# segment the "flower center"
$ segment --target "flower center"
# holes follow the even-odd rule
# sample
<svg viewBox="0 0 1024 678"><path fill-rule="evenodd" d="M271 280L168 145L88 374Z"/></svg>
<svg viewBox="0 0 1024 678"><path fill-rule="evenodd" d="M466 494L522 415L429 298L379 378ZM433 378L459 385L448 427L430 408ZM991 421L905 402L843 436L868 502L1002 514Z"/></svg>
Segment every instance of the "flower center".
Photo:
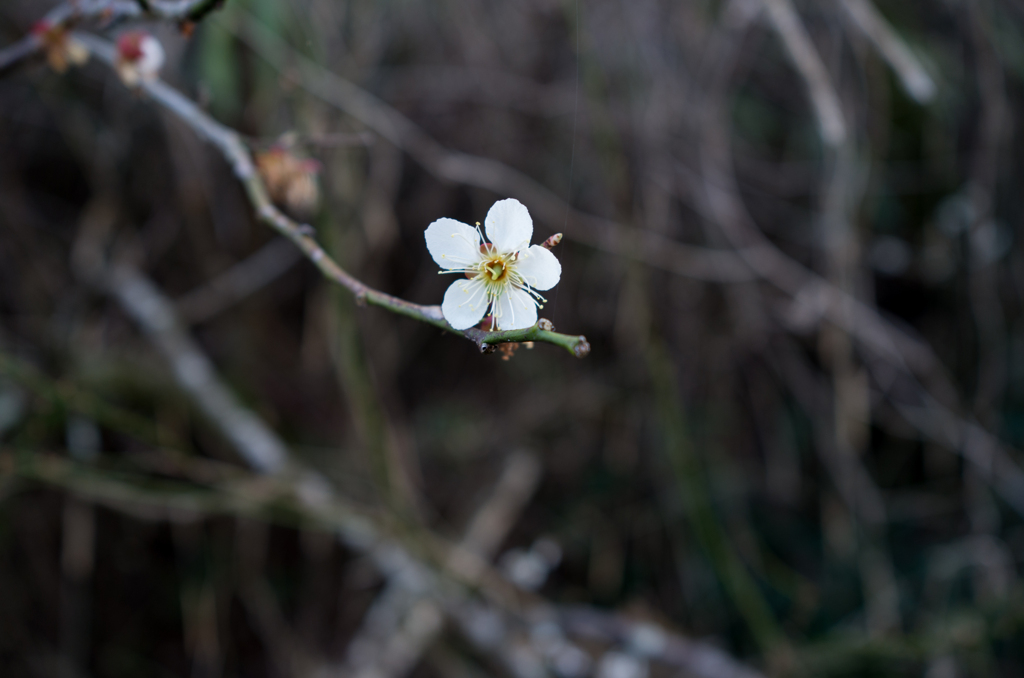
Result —
<svg viewBox="0 0 1024 678"><path fill-rule="evenodd" d="M487 277L487 281L494 283L502 281L506 277L508 270L507 262L502 258L496 258L483 263L482 268L483 274Z"/></svg>
<svg viewBox="0 0 1024 678"><path fill-rule="evenodd" d="M517 257L517 253L498 253L494 245L490 243L481 243L480 250L484 260L472 267L478 272L474 275L468 272L466 276L478 278L493 290L500 287L504 287L514 275L514 262Z"/></svg>

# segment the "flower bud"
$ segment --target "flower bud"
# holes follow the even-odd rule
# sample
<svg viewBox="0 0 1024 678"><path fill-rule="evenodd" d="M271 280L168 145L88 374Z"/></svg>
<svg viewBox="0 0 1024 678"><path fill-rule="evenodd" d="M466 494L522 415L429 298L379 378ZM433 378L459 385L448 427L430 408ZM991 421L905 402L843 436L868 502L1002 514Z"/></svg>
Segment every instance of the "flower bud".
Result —
<svg viewBox="0 0 1024 678"><path fill-rule="evenodd" d="M545 240L545 241L539 245L547 250L551 250L561 242L563 238L563 233L556 233Z"/></svg>
<svg viewBox="0 0 1024 678"><path fill-rule="evenodd" d="M269 150L256 155L256 165L273 201L286 207L294 213L305 215L312 213L319 204L319 190L317 177L320 170L320 164L314 160L297 156L282 145L276 145Z"/></svg>
<svg viewBox="0 0 1024 678"><path fill-rule="evenodd" d="M116 68L118 74L126 86L136 87L144 81L152 81L157 77L165 59L165 53L160 43L151 35L142 31L130 31L123 34L118 38Z"/></svg>
<svg viewBox="0 0 1024 678"><path fill-rule="evenodd" d="M65 27L59 24L55 25L45 20L41 20L34 25L31 32L41 43L45 52L48 64L56 73L64 73L70 65L82 65L88 60L89 54L87 48L79 41L73 38Z"/></svg>

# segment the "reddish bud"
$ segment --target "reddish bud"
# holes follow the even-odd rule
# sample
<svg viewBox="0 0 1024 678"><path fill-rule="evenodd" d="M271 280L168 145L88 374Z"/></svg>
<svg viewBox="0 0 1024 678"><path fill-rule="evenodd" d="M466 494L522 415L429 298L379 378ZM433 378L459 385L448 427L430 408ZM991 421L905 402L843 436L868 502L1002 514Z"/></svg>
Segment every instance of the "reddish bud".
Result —
<svg viewBox="0 0 1024 678"><path fill-rule="evenodd" d="M142 41L149 35L142 31L130 31L123 34L118 38L117 43L118 53L122 59L129 61L137 61L143 56Z"/></svg>
<svg viewBox="0 0 1024 678"><path fill-rule="evenodd" d="M545 240L540 246L546 249L551 250L560 243L564 235L560 233L556 233Z"/></svg>

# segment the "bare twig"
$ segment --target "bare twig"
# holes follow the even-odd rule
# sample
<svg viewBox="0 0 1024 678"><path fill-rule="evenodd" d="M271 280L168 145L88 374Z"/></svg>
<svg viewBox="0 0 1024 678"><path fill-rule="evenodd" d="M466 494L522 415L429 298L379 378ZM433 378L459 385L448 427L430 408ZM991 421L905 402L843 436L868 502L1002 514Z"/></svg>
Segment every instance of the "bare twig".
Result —
<svg viewBox="0 0 1024 678"><path fill-rule="evenodd" d="M978 246L986 240L985 231L996 233L1001 228L995 218L996 200L1001 160L1007 142L1013 135L1013 115L1007 95L1006 77L991 40L992 29L987 10L977 5L964 8L969 15L980 107L976 139L966 193L975 214L969 229L971 255L968 277L974 319L978 334L979 350L977 382L973 409L980 422L990 427L999 425L996 412L1007 385L1008 367L1005 356L1009 354L1006 344L1008 316L1001 300L996 260L999 256L997 245Z"/></svg>
<svg viewBox="0 0 1024 678"><path fill-rule="evenodd" d="M681 669L699 678L758 678L762 675L714 647L674 633L654 624L637 622L589 608L555 608L537 601L528 606L503 609L471 601L450 586L450 580L440 582L392 543L375 542L373 528L350 507L332 497L313 504L303 499L303 487L291 476L254 477L244 471L233 471L223 478L202 483L163 480L155 483L149 475L105 468L102 464L78 462L61 455L0 450L0 477L18 477L63 488L80 499L146 520L192 522L203 516L227 515L263 520L281 517L280 507L286 507L308 525L344 533L349 545L372 554L387 575L420 582L419 588L434 601L464 629L466 635L481 651L496 654L515 676L538 675L521 670L526 656L542 661L542 648L530 649L530 639L520 636L524 624L548 629L533 640L544 645L559 627L568 636L629 646L666 665ZM485 503L481 510L497 523L515 522L515 505L523 500L537 461L512 456L498 483L495 500ZM221 476L221 468L206 468L214 462L190 457L175 462L188 478ZM269 624L268 632L282 632L260 591L249 590L258 624ZM415 621L406 621L403 630L434 628L441 620L421 605ZM275 657L281 666L291 663L287 657ZM499 540L492 537L484 540L494 544ZM571 646L558 647L564 653Z"/></svg>
<svg viewBox="0 0 1024 678"><path fill-rule="evenodd" d="M796 11L790 0L762 0L772 24L782 40L788 54L798 72L805 81L817 120L821 136L826 145L834 147L842 143L847 135L847 127L836 92L830 81L827 71Z"/></svg>
<svg viewBox="0 0 1024 678"><path fill-rule="evenodd" d="M270 428L251 412L243 407L218 377L212 364L182 326L171 303L154 285L132 266L123 263L112 267L108 266L103 253L103 238L109 226L100 210L84 220L73 253L73 262L81 278L114 297L160 351L171 367L177 381L211 422L216 425L250 466L264 473L271 474L285 472L288 462L286 446Z"/></svg>
<svg viewBox="0 0 1024 678"><path fill-rule="evenodd" d="M476 556L475 561L492 558L517 520L539 484L541 471L540 461L530 453L518 452L509 457L502 472L487 501L475 513L452 557L457 558L463 550ZM465 574L470 571L471 564L461 567L450 564L448 565Z"/></svg>
<svg viewBox="0 0 1024 678"><path fill-rule="evenodd" d="M500 343L529 341L550 343L561 347L578 357L586 356L591 348L585 337L555 333L549 321L542 319L529 329L489 332L474 328L461 331L453 329L444 318L439 306L421 306L370 288L340 267L310 234L311 228L295 223L272 204L262 180L255 170L252 156L237 133L217 122L177 91L159 80L141 82L141 88L156 102L162 105L220 150L243 185L259 219L290 239L328 279L348 289L360 303L378 306L394 313L430 324L473 341L482 352L491 352ZM77 33L77 37L99 58L113 67L116 60L114 46L94 35Z"/></svg>
<svg viewBox="0 0 1024 678"><path fill-rule="evenodd" d="M286 467L288 455L284 443L263 422L242 406L217 376L211 363L178 322L168 301L152 284L137 271L124 264L113 269L104 282L109 293L116 297L122 307L145 332L171 365L178 382L189 394L208 418L216 424L251 466L266 473L280 472Z"/></svg>
<svg viewBox="0 0 1024 678"><path fill-rule="evenodd" d="M932 100L936 92L936 85L917 57L869 0L842 0L840 4L844 7L847 15L858 29L864 33L897 75L907 93L920 103L926 103Z"/></svg>
<svg viewBox="0 0 1024 678"><path fill-rule="evenodd" d="M29 35L8 46L0 51L0 74L14 67L37 53L41 47L41 42L33 35Z"/></svg>
<svg viewBox="0 0 1024 678"><path fill-rule="evenodd" d="M962 417L938 401L920 385L899 380L899 388L895 388L898 379L890 370L869 361L873 374L889 401L901 416L926 438L962 456L986 483L1011 507L1020 515L1024 515L1024 473L1008 449L997 437L975 422Z"/></svg>
<svg viewBox="0 0 1024 678"><path fill-rule="evenodd" d="M442 628L442 610L427 591L410 588L406 580L400 579L391 583L367 615L363 629L350 645L348 675L364 678L401 678L409 673L440 633ZM474 515L461 541L450 551L447 568L459 572L464 582L471 584L479 580L481 564L490 559L516 521L523 508L536 489L540 476L540 465L536 458L526 453L517 453L510 456L490 498Z"/></svg>
<svg viewBox="0 0 1024 678"><path fill-rule="evenodd" d="M795 301L839 326L886 363L909 375L935 376L941 373L941 366L930 347L887 322L874 309L836 289L786 257L771 245L767 245L752 256L754 249L741 250L752 264L768 281L793 295ZM932 419L915 414L906 418L926 435L948 446L980 469L984 478L988 479L1003 498L1024 516L1024 474L1000 445L992 444L997 438L984 431L984 438L965 434L967 430L983 432L976 424L964 424L964 432L937 434ZM740 225L747 220L739 215L734 197L727 197L719 182L707 181L706 188L722 211L719 222L730 236L745 241L752 233ZM953 416L943 426L961 428L962 419ZM935 407L941 407L946 417L953 414L928 394Z"/></svg>
<svg viewBox="0 0 1024 678"><path fill-rule="evenodd" d="M916 381L918 377L942 383L946 381L941 363L929 345L882 317L876 309L837 288L785 255L760 232L740 199L731 159L730 136L717 107L708 106L701 145L702 163L702 207L719 226L740 255L763 279L792 297L794 303L815 316L812 320L827 319L859 342L877 361L866 361L885 391L897 377L907 376L916 387L915 398L922 399L929 405L922 408L920 403L898 406L902 414L924 435L953 449L971 463L1009 505L1024 516L1024 473L994 435L975 424L959 417Z"/></svg>
<svg viewBox="0 0 1024 678"><path fill-rule="evenodd" d="M29 364L8 354L0 353L0 374L23 386L38 397L65 408L71 412L83 415L112 430L123 433L148 444L156 444L158 438L163 439L167 433L162 431L157 435L158 427L150 420L137 414L113 405L72 384L51 381ZM180 443L175 436L169 441L175 444Z"/></svg>
<svg viewBox="0 0 1024 678"><path fill-rule="evenodd" d="M147 0L150 13L160 18L183 20L194 22L202 20L206 15L222 6L226 0Z"/></svg>
<svg viewBox="0 0 1024 678"><path fill-rule="evenodd" d="M353 643L352 657L371 657L370 675L404 675L416 663L440 631L444 612L467 604L466 585L493 585L498 580L485 561L504 537L489 530L507 531L536 485L539 473L536 459L513 455L490 503L471 524L464 547L453 547L427 536L427 549L440 555L443 571L434 570L367 519L339 505L323 478L290 459L283 442L251 412L242 408L218 379L210 363L180 325L170 302L146 279L129 265L121 264L106 272L94 230L102 227L84 228L75 250L75 260L83 276L115 297L164 355L179 382L209 418L220 429L253 468L270 476L277 500L283 492L292 495L302 511L311 514L316 521L337 527L340 538L353 548L368 553L389 583L389 588L367 616L368 641ZM218 496L169 497L183 510L255 510L268 493L250 485L244 488L237 487L226 503ZM103 478L86 486L105 501L149 504L147 492ZM26 471L24 463L6 462L15 469L0 468L0 472L19 470L24 476L68 482L67 467L55 474L32 459ZM253 612L265 623L268 610L257 589L251 589Z"/></svg>
<svg viewBox="0 0 1024 678"><path fill-rule="evenodd" d="M608 612L585 606L566 606L557 608L557 618L568 634L584 639L629 647L636 653L682 671L687 675L699 678L762 678L762 674L740 663L718 648L708 644L692 640L666 630L655 624L633 620L618 614Z"/></svg>
<svg viewBox="0 0 1024 678"><path fill-rule="evenodd" d="M296 635L285 619L272 588L264 575L269 527L263 523L246 519L236 520L235 531L236 570L238 575L237 590L256 631L260 635L270 660L279 676L308 675L310 663Z"/></svg>
<svg viewBox="0 0 1024 678"><path fill-rule="evenodd" d="M259 250L201 287L191 291L174 302L178 313L184 322L191 325L203 322L219 314L271 282L287 271L302 258L302 253L286 240L276 238Z"/></svg>

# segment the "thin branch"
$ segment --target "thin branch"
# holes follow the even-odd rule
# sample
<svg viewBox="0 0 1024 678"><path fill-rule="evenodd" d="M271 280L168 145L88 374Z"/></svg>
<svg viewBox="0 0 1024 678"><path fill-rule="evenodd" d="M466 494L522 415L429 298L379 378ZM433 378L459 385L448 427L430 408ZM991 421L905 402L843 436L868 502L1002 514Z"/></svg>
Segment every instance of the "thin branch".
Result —
<svg viewBox="0 0 1024 678"><path fill-rule="evenodd" d="M275 496L287 495L300 513L337 528L338 537L350 548L368 555L398 592L412 592L418 598L429 597L427 615L435 602L447 610L466 603L470 587L485 587L492 597L501 598L507 586L480 553L458 547L425 531L402 540L386 522L343 506L326 479L290 456L285 444L254 414L239 404L220 380L209 361L177 320L172 303L139 272L123 262L108 270L100 247L107 223L99 220L84 226L71 254L74 264L83 278L115 297L168 361L178 382L215 426L226 436L250 466L268 478L262 487L230 485L239 496L225 505L218 496L205 496L195 510L251 510L253 502L260 504L269 486L276 487ZM497 493L501 505L494 511L512 511L519 504L508 495L535 481L536 468L530 462L515 462L517 482L504 483ZM115 497L129 504L148 493L104 481L104 495ZM415 621L415 638L429 638L427 618L420 614ZM479 528L472 528L474 544L488 550L496 545L477 535ZM197 498L174 496L180 510L188 511ZM15 473L9 462L5 470L0 457L0 475ZM486 522L494 525L502 521L491 516Z"/></svg>
<svg viewBox="0 0 1024 678"><path fill-rule="evenodd" d="M918 379L948 382L940 361L930 346L885 318L877 309L837 288L779 250L758 228L739 195L731 156L731 138L719 103L706 109L701 147L703 200L702 205L709 219L717 223L736 250L760 277L791 297L794 305L815 316L812 321L828 320L858 341L875 359L865 361L884 391L899 377L906 376L920 392L920 397L927 405L893 403L901 415L924 435L962 455L1017 513L1024 516L1024 473L997 437L976 424L961 418L950 408L942 404Z"/></svg>
<svg viewBox="0 0 1024 678"><path fill-rule="evenodd" d="M158 439L178 445L177 436L167 431L159 431L154 422L133 412L114 405L71 383L51 380L28 363L8 353L0 352L0 374L24 387L38 397L68 410L85 416L113 430L130 436L145 444L157 444Z"/></svg>
<svg viewBox="0 0 1024 678"><path fill-rule="evenodd" d="M851 21L871 42L900 79L905 90L918 102L923 104L933 100L937 86L920 61L898 34L869 0L842 0L841 3Z"/></svg>
<svg viewBox="0 0 1024 678"><path fill-rule="evenodd" d="M151 475L79 462L57 454L0 450L0 477L15 477L55 486L85 500L147 521L192 522L204 516L233 516L287 523L294 521L351 535L346 542L361 552L370 552L386 574L420 581L423 588L432 590L447 615L452 616L479 651L498 656L512 676L537 676L523 669L521 660L526 652L540 661L545 653L531 646L536 642L550 647L552 630L584 640L630 646L653 660L681 669L698 678L759 678L763 676L712 645L692 640L652 623L640 623L621 616L583 607L558 608L524 595L515 606L491 606L471 599L461 591L439 583L427 568L410 559L396 544L375 543L370 525L347 505L332 497L316 504L304 500L302 485L290 476L253 476L247 472L198 458L174 458L158 466L166 472L173 465L189 478L207 477L209 481L154 480ZM502 512L511 509L499 522L514 520L517 500L507 498L529 496L534 482L534 470L513 455L498 485ZM543 625L545 633L523 639L522 633ZM563 640L547 650L564 652L573 645ZM412 626L428 627L424 613ZM481 507L485 513L495 509L491 501ZM477 529L470 526L467 537Z"/></svg>
<svg viewBox="0 0 1024 678"><path fill-rule="evenodd" d="M289 242L279 238L275 238L256 252L200 287L189 292L174 303L184 323L192 325L211 319L270 283L289 270L303 257Z"/></svg>
<svg viewBox="0 0 1024 678"><path fill-rule="evenodd" d="M893 367L916 383L918 377L945 380L941 363L929 345L910 335L881 316L876 309L836 288L782 253L757 230L735 192L734 180L722 155L722 139L710 139L717 134L709 133L703 148L706 164L704 186L712 215L731 241L738 245L756 241L762 245L738 250L765 280L791 296L794 304L815 315L814 321L829 320L855 339L888 368ZM921 390L933 406L920 411L900 409L902 415L923 434L948 446L978 468L982 477L992 483L993 487L1020 515L1024 515L1024 474L995 436L976 425L958 418L920 385ZM873 372L880 368L867 360ZM942 416L933 416L937 409L942 411Z"/></svg>
<svg viewBox="0 0 1024 678"><path fill-rule="evenodd" d="M542 469L537 457L524 452L518 452L509 457L498 481L489 493L488 500L477 510L469 524L459 545L459 550L466 550L481 558L490 559L494 556L534 493L539 483ZM452 556L458 557L458 549Z"/></svg>
<svg viewBox="0 0 1024 678"><path fill-rule="evenodd" d="M370 304L434 326L473 341L483 353L492 352L499 343L532 341L550 343L563 348L579 358L589 354L590 346L585 337L554 333L550 322L542 318L532 327L501 332L488 332L474 328L462 331L453 329L444 318L439 306L423 306L406 301L369 287L341 268L313 238L310 227L296 223L273 205L262 180L256 171L251 154L237 133L213 119L183 95L160 80L143 81L140 86L153 100L175 114L179 119L220 150L243 186L258 218L292 241L327 278L349 290L360 304ZM89 34L75 33L76 37L98 58L113 67L116 59L114 46L107 41Z"/></svg>
<svg viewBox="0 0 1024 678"><path fill-rule="evenodd" d="M590 641L623 645L631 648L636 653L684 671L685 675L697 678L763 678L763 674L738 662L714 645L690 639L667 631L652 623L634 620L622 615L582 605L571 605L557 608L557 618L568 634Z"/></svg>
<svg viewBox="0 0 1024 678"><path fill-rule="evenodd" d="M99 18L106 22L131 18L150 18L195 23L223 4L223 0L79 0L59 5L46 14L42 21L51 26L71 27L86 19ZM44 44L36 35L29 35L0 51L0 75L40 52Z"/></svg>
<svg viewBox="0 0 1024 678"><path fill-rule="evenodd" d="M810 96L822 139L828 146L835 147L840 145L847 136L846 124L836 92L830 81L827 71L796 11L790 0L762 0L772 24L779 36L794 66L805 82Z"/></svg>
<svg viewBox="0 0 1024 678"><path fill-rule="evenodd" d="M901 395L908 385L904 380L897 381L891 371L869 360L868 366L886 397L895 410L924 437L963 457L986 483L1019 515L1024 516L1024 471L1019 466L1009 448L993 434L975 422L964 418L938 401L921 384L913 383L910 398Z"/></svg>
<svg viewBox="0 0 1024 678"><path fill-rule="evenodd" d="M178 382L189 394L208 418L216 424L251 466L265 473L275 473L284 469L289 458L284 442L258 418L242 406L218 377L210 361L180 325L169 302L152 284L137 271L125 265L119 265L104 280L107 289L150 338L171 365Z"/></svg>
<svg viewBox="0 0 1024 678"><path fill-rule="evenodd" d="M350 644L348 655L349 669L342 674L362 678L402 678L411 672L442 631L443 611L429 591L411 589L401 580L391 582L367 614L362 628ZM540 464L533 455L518 452L509 457L502 473L489 498L476 512L459 544L452 548L448 560L448 569L462 573L464 583L472 584L476 581L471 572L481 573L480 564L491 558L515 523L537 486L540 478Z"/></svg>
<svg viewBox="0 0 1024 678"><path fill-rule="evenodd" d="M168 455L159 466L164 474L173 466L192 480L156 479L150 474L104 464L75 461L65 455L0 449L0 477L18 477L59 487L87 501L145 520L188 522L207 516L238 516L286 524L299 520L305 525L337 531L348 544L362 544L360 551L370 551L378 534L367 518L336 497L324 497L318 502L310 502L302 482L289 475L266 476L227 466L222 471L217 463L200 458ZM204 483L195 479L207 475Z"/></svg>
<svg viewBox="0 0 1024 678"><path fill-rule="evenodd" d="M0 51L0 75L4 74L7 70L11 69L39 52L41 48L41 42L35 35L28 35Z"/></svg>

